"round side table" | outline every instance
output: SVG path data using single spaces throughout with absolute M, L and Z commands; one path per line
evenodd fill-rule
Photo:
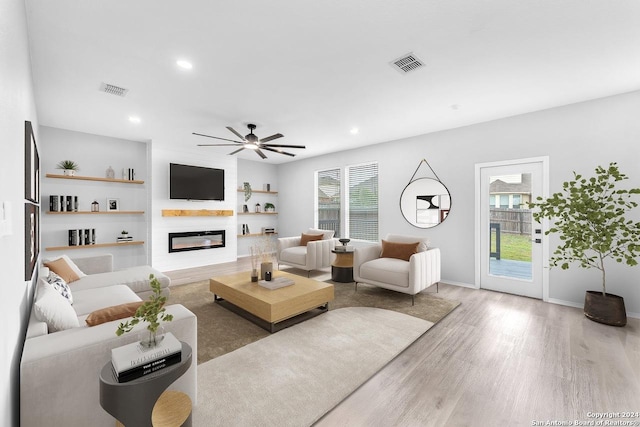
M 165 389 L 186 372 L 191 365 L 192 357 L 192 348 L 186 343 L 182 342 L 182 354 L 180 362 L 146 376 L 127 382 L 119 383 L 114 375 L 111 362 L 106 363 L 100 374 L 100 403 L 103 408 L 126 427 L 163 426 L 191 426 L 191 402 L 189 396 L 181 392 L 175 391 L 165 391 Z
M 332 281 L 343 283 L 353 282 L 353 258 L 354 250 L 344 251 L 332 250 L 332 253 L 336 254 L 336 257 L 331 267 L 332 277 Z

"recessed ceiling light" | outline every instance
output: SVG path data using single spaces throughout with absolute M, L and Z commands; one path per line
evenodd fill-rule
M 135 116 L 129 116 L 129 121 L 133 123 L 140 123 L 141 121 L 141 119 L 139 117 Z
M 193 66 L 189 61 L 183 60 L 177 60 L 176 63 L 179 67 L 187 70 L 191 70 L 193 67 Z
M 351 134 L 355 135 L 359 133 L 359 129 L 357 127 L 353 127 L 350 131 Z

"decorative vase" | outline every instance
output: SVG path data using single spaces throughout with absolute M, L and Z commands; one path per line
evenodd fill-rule
M 145 328 L 144 330 L 140 332 L 139 336 L 140 344 L 145 348 L 151 348 L 155 347 L 161 343 L 164 338 L 164 329 L 161 325 L 155 331 L 151 331 Z
M 604 295 L 598 291 L 586 291 L 584 307 L 584 313 L 586 317 L 593 321 L 604 324 L 614 326 L 625 326 L 627 322 L 626 311 L 623 298 L 617 295 L 607 293 Z
M 63 175 L 68 176 L 74 176 L 76 171 L 72 169 L 63 169 Z
M 265 273 L 268 272 L 272 273 L 273 263 L 271 262 L 262 262 L 261 265 L 261 273 L 260 278 L 261 280 L 265 280 Z
M 257 269 L 252 269 L 251 276 L 251 282 L 257 282 L 258 280 L 258 274 Z

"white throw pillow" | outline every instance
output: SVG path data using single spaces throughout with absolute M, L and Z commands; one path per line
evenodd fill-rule
M 64 280 L 64 279 L 54 272 L 50 271 L 48 276 L 46 277 L 46 281 L 53 286 L 54 289 L 60 293 L 63 297 L 67 299 L 70 304 L 73 304 L 73 298 L 70 287 Z
M 38 280 L 38 287 L 34 304 L 34 311 L 36 319 L 46 323 L 50 332 L 54 332 L 72 328 L 79 326 L 79 322 L 75 311 L 66 299 L 47 282 L 43 280 Z
M 84 272 L 82 272 L 76 264 L 75 264 L 66 254 L 59 257 L 44 260 L 43 264 L 54 261 L 61 258 L 64 259 L 74 273 L 80 278 L 87 276 Z

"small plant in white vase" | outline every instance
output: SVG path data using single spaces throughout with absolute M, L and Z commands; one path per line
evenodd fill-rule
M 153 347 L 159 344 L 164 337 L 162 333 L 160 322 L 168 322 L 173 320 L 173 315 L 167 314 L 164 306 L 167 300 L 166 296 L 162 295 L 161 285 L 158 279 L 152 274 L 149 276 L 152 293 L 149 298 L 137 309 L 131 320 L 120 323 L 116 331 L 116 335 L 120 336 L 131 331 L 135 326 L 142 321 L 147 322 L 148 324 L 145 332 L 141 334 L 140 344 L 146 347 Z
M 75 174 L 79 169 L 79 167 L 77 163 L 71 160 L 63 160 L 58 163 L 56 167 L 57 169 L 61 169 L 63 170 L 63 174 L 67 176 L 74 176 Z

